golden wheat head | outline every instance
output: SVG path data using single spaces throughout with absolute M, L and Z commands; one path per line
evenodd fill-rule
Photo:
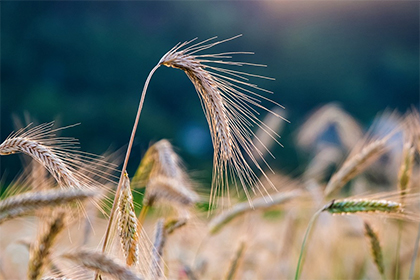
M 225 40 L 213 41 L 216 37 L 195 44 L 191 44 L 193 40 L 178 44 L 161 58 L 159 64 L 183 70 L 192 82 L 200 98 L 210 129 L 214 150 L 214 162 L 211 199 L 209 203 L 213 204 L 216 196 L 228 189 L 230 176 L 236 186 L 236 177 L 242 186 L 248 198 L 250 198 L 248 188 L 251 188 L 253 192 L 266 192 L 265 187 L 251 167 L 250 163 L 265 176 L 266 176 L 258 162 L 263 154 L 252 140 L 253 137 L 256 142 L 261 142 L 252 130 L 253 126 L 260 127 L 275 140 L 279 137 L 276 133 L 257 118 L 258 113 L 257 109 L 265 110 L 279 117 L 276 113 L 269 110 L 261 104 L 261 100 L 267 100 L 278 106 L 278 104 L 261 95 L 257 91 L 268 91 L 248 82 L 248 77 L 267 78 L 256 75 L 216 66 L 219 65 L 242 66 L 246 65 L 261 66 L 256 64 L 228 61 L 232 54 L 251 54 L 243 52 L 229 52 L 213 54 L 197 54 L 200 52 L 240 36 L 236 36 Z M 271 187 L 275 186 L 270 183 Z

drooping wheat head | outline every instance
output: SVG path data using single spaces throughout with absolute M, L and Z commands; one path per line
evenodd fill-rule
M 210 129 L 214 150 L 214 156 L 212 190 L 209 203 L 213 204 L 217 195 L 222 194 L 227 190 L 230 176 L 236 186 L 236 175 L 248 198 L 250 198 L 248 188 L 255 192 L 265 193 L 266 189 L 251 167 L 249 162 L 266 177 L 266 175 L 257 161 L 262 154 L 253 142 L 252 137 L 259 141 L 252 130 L 253 126 L 260 127 L 274 139 L 278 139 L 278 135 L 257 118 L 258 113 L 257 109 L 265 110 L 279 116 L 262 105 L 260 100 L 268 100 L 278 106 L 278 104 L 261 95 L 255 91 L 268 91 L 248 82 L 248 77 L 267 78 L 243 72 L 219 67 L 217 65 L 241 66 L 245 65 L 262 66 L 256 64 L 228 61 L 232 54 L 251 54 L 243 52 L 229 52 L 213 54 L 196 54 L 222 43 L 240 37 L 236 36 L 225 40 L 211 42 L 215 37 L 192 45 L 193 40 L 178 44 L 161 58 L 159 64 L 183 70 L 192 82 L 200 98 Z M 276 187 L 269 181 L 272 188 Z

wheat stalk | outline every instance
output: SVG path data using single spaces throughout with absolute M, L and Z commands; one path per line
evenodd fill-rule
M 345 199 L 341 200 L 333 200 L 322 208 L 322 211 L 326 211 L 335 214 L 350 214 L 360 212 L 374 212 L 397 213 L 401 213 L 403 210 L 401 203 L 391 201 L 383 200 L 361 199 Z
M 131 192 L 130 181 L 126 172 L 125 175 L 125 179 L 123 183 L 122 188 L 121 195 L 119 199 L 119 206 L 118 204 L 119 212 L 118 227 L 121 243 L 126 260 L 127 265 L 129 266 L 137 264 L 139 255 L 139 247 L 138 249 L 139 235 L 137 229 L 137 218 L 135 213 L 133 201 L 133 197 Z
M 71 189 L 69 190 L 54 190 L 39 192 L 29 192 L 13 196 L 0 201 L 0 224 L 10 219 L 27 214 L 32 211 L 43 207 L 56 206 L 81 200 L 98 195 L 97 193 L 90 190 L 85 190 Z
M 377 234 L 375 233 L 367 222 L 365 222 L 364 225 L 365 229 L 365 233 L 368 238 L 370 243 L 372 256 L 375 264 L 377 268 L 383 279 L 385 279 L 384 267 L 382 251 Z
M 95 270 L 113 277 L 114 279 L 125 280 L 139 280 L 143 279 L 140 276 L 136 275 L 127 267 L 115 261 L 115 260 L 97 252 L 93 252 L 84 250 L 79 251 L 74 253 L 61 255 L 62 257 L 68 259 L 85 267 L 89 269 Z
M 53 217 L 53 221 L 48 227 L 46 231 L 41 233 L 34 244 L 30 248 L 30 254 L 28 274 L 28 279 L 35 280 L 40 278 L 44 269 L 46 260 L 50 254 L 50 250 L 57 236 L 65 226 L 64 215 L 64 211 L 58 211 Z

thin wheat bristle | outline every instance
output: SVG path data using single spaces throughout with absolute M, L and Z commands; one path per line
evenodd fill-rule
M 81 250 L 74 253 L 61 255 L 62 257 L 70 260 L 81 265 L 86 268 L 98 271 L 103 274 L 107 274 L 115 279 L 124 280 L 140 280 L 143 278 L 133 273 L 129 268 L 128 268 L 109 257 L 100 253 L 85 250 Z
M 178 205 L 191 206 L 198 201 L 198 195 L 194 191 L 187 187 L 181 182 L 178 180 L 161 176 L 158 176 L 150 180 L 148 184 L 143 202 L 146 205 L 152 206 L 156 202 L 163 200 L 174 202 Z
M 360 212 L 375 212 L 396 213 L 400 213 L 403 211 L 402 204 L 396 202 L 385 200 L 356 199 L 345 199 L 341 200 L 334 200 L 325 206 L 321 211 L 327 211 L 333 214 L 350 214 Z
M 121 191 L 121 195 L 119 199 L 118 210 L 119 208 L 118 229 L 122 247 L 126 260 L 128 266 L 136 265 L 138 263 L 139 253 L 139 235 L 137 229 L 137 219 L 134 208 L 132 192 L 131 193 L 130 181 L 127 173 L 125 173 Z
M 247 212 L 259 209 L 269 209 L 269 208 L 286 202 L 300 195 L 302 193 L 298 190 L 288 192 L 284 193 L 277 193 L 268 197 L 262 197 L 255 199 L 250 202 L 245 202 L 234 205 L 231 209 L 225 211 L 211 220 L 209 223 L 209 232 L 212 234 L 219 232 L 223 227 L 235 218 L 246 213 Z
M 152 255 L 151 262 L 151 275 L 152 279 L 159 279 L 163 274 L 162 275 L 163 255 L 163 250 L 165 245 L 166 239 L 166 233 L 164 225 L 164 221 L 163 219 L 159 219 L 156 224 L 155 231 L 155 237 L 153 247 L 151 254 Z
M 222 43 L 240 37 L 236 36 L 225 40 L 211 42 L 215 37 L 192 45 L 190 41 L 177 45 L 162 57 L 159 64 L 183 70 L 192 82 L 198 94 L 210 129 L 214 151 L 214 157 L 212 187 L 210 198 L 210 205 L 213 206 L 217 195 L 228 191 L 229 178 L 233 183 L 242 185 L 246 195 L 250 199 L 248 188 L 255 192 L 268 194 L 265 187 L 250 166 L 249 162 L 259 170 L 264 177 L 268 179 L 258 162 L 259 158 L 266 163 L 263 158 L 263 152 L 259 150 L 251 139 L 256 137 L 256 142 L 262 143 L 251 129 L 255 126 L 261 128 L 277 142 L 278 134 L 258 119 L 258 109 L 264 110 L 276 116 L 281 118 L 278 114 L 261 105 L 261 99 L 271 102 L 278 107 L 282 106 L 255 92 L 257 91 L 270 92 L 248 82 L 248 77 L 268 78 L 239 71 L 217 67 L 217 64 L 239 66 L 247 65 L 262 66 L 255 64 L 222 60 L 231 57 L 224 54 L 206 54 L 202 55 L 196 54 Z M 274 185 L 268 180 L 271 187 L 275 189 Z M 269 150 L 264 145 L 263 150 Z
M 98 193 L 91 190 L 67 189 L 69 190 L 53 190 L 38 192 L 29 192 L 13 196 L 0 201 L 0 224 L 10 219 L 25 215 L 37 209 L 44 207 L 58 206 L 64 204 L 83 200 L 87 198 L 93 197 L 98 195 Z
M 385 272 L 384 265 L 382 251 L 382 249 L 377 235 L 373 230 L 370 225 L 366 222 L 364 222 L 365 232 L 365 233 L 368 238 L 370 243 L 372 256 L 375 264 L 379 272 L 384 279 L 384 270 Z
M 53 217 L 53 221 L 48 227 L 46 231 L 41 233 L 34 244 L 30 246 L 30 253 L 28 273 L 28 279 L 35 280 L 41 277 L 46 264 L 47 259 L 50 254 L 51 248 L 56 238 L 60 232 L 64 229 L 65 225 L 65 216 L 63 211 L 57 211 Z

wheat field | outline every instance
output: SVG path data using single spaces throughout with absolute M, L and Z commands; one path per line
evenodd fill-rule
M 79 149 L 77 140 L 68 136 L 71 126 L 58 128 L 54 122 L 19 127 L 0 143 L 0 156 L 24 156 L 22 171 L 7 188 L 0 201 L 0 279 L 420 279 L 419 241 L 420 237 L 420 115 L 414 107 L 402 113 L 388 111 L 380 112 L 370 128 L 363 127 L 349 114 L 335 104 L 327 104 L 310 114 L 296 133 L 296 147 L 311 154 L 309 160 L 301 163 L 300 174 L 288 174 L 270 168 L 266 158 L 272 156 L 269 146 L 280 145 L 280 124 L 287 123 L 281 105 L 269 99 L 270 91 L 253 83 L 261 79 L 273 79 L 255 74 L 262 65 L 233 60 L 235 56 L 252 54 L 244 51 L 211 52 L 213 46 L 226 45 L 240 35 L 222 40 L 215 37 L 203 41 L 191 40 L 178 44 L 163 55 L 146 79 L 128 145 L 124 154 L 111 152 L 98 156 Z M 199 97 L 210 131 L 214 153 L 211 186 L 204 186 L 194 180 L 169 140 L 163 139 L 151 144 L 134 174 L 127 174 L 127 166 L 150 81 L 161 66 L 182 70 L 191 81 Z M 323 140 L 323 136 L 332 126 L 339 141 L 335 143 Z M 260 104 L 262 100 L 270 102 L 270 109 Z

